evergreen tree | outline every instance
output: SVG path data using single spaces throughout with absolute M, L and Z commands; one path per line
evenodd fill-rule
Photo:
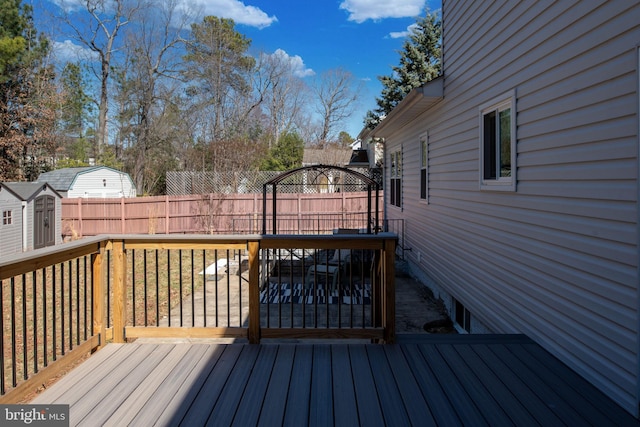
M 86 124 L 92 111 L 92 101 L 85 91 L 86 82 L 80 65 L 76 63 L 68 63 L 62 71 L 60 84 L 61 98 L 59 126 L 62 134 L 60 139 L 64 141 L 65 154 L 67 158 L 62 161 L 58 160 L 55 168 L 74 166 L 83 166 L 88 165 L 91 145 L 87 139 Z
M 415 25 L 410 28 L 410 33 L 404 44 L 401 52 L 399 65 L 392 67 L 392 74 L 378 77 L 383 86 L 381 96 L 376 98 L 377 108 L 373 111 L 368 111 L 365 118 L 365 125 L 371 129 L 379 123 L 382 117 L 386 116 L 411 90 L 441 75 L 441 48 L 442 26 L 441 21 L 436 13 L 427 13 L 425 17 L 418 19 Z
M 280 137 L 276 145 L 270 151 L 268 155 L 263 161 L 260 170 L 283 171 L 294 169 L 301 166 L 304 152 L 304 142 L 300 136 L 294 132 L 284 132 Z
M 12 180 L 35 179 L 40 171 L 48 167 L 46 163 L 55 150 L 53 144 L 55 92 L 53 82 L 54 75 L 51 69 L 43 65 L 48 52 L 48 42 L 46 38 L 39 37 L 32 22 L 32 8 L 28 5 L 22 5 L 20 0 L 0 0 L 0 180 Z

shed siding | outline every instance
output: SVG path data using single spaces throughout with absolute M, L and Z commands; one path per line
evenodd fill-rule
M 22 252 L 22 208 L 21 201 L 15 199 L 11 200 L 4 199 L 0 203 L 0 257 L 8 255 Z M 2 219 L 2 212 L 9 210 L 12 212 L 12 225 L 4 225 Z
M 404 218 L 409 261 L 432 279 L 438 287 L 462 302 L 478 320 L 497 333 L 526 333 L 637 416 L 638 398 L 638 140 L 637 47 L 640 43 L 640 5 L 636 2 L 502 2 L 443 1 L 445 99 L 386 140 L 387 155 L 403 147 L 403 209 L 389 205 L 387 196 L 387 218 Z M 515 88 L 517 100 L 517 192 L 479 191 L 479 106 Z M 419 136 L 428 132 L 429 202 L 420 201 Z
M 117 171 L 105 168 L 78 173 L 67 194 L 68 198 L 83 197 L 97 198 L 112 197 L 135 197 L 136 194 L 131 181 L 128 175 Z

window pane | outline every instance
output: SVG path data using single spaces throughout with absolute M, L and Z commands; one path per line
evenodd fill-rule
M 484 179 L 497 179 L 497 152 L 496 147 L 497 143 L 496 132 L 496 111 L 491 111 L 483 116 L 484 150 Z
M 396 175 L 396 153 L 391 153 L 391 170 L 390 175 L 393 179 Z
M 500 128 L 500 177 L 511 177 L 511 119 L 510 108 L 499 112 Z
M 425 139 L 421 140 L 421 152 L 422 156 L 421 161 L 421 165 L 424 169 L 427 165 L 427 143 Z
M 422 169 L 420 175 L 420 198 L 422 199 L 426 199 L 427 194 L 427 190 L 426 169 Z

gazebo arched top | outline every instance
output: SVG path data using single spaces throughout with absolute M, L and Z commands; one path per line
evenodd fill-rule
M 316 171 L 325 176 L 327 171 L 339 171 L 361 179 L 365 184 L 377 187 L 378 183 L 369 177 L 361 173 L 344 167 L 325 165 L 312 165 L 298 168 L 287 171 L 273 178 L 265 183 L 264 186 L 269 185 L 273 186 L 278 184 L 287 178 L 306 171 Z
M 277 185 L 290 185 L 285 183 L 287 179 L 295 175 L 311 171 L 316 172 L 317 175 L 312 182 L 305 184 L 315 186 L 325 185 L 326 183 L 321 184 L 317 182 L 318 177 L 324 176 L 328 181 L 333 172 L 340 172 L 351 176 L 361 181 L 361 185 L 366 186 L 368 194 L 367 203 L 367 223 L 366 230 L 367 234 L 371 234 L 373 230 L 376 234 L 379 229 L 379 183 L 373 179 L 359 172 L 344 167 L 327 165 L 317 165 L 305 166 L 284 172 L 268 181 L 263 186 L 263 234 L 266 234 L 267 224 L 267 188 L 272 187 L 272 228 L 273 234 L 277 234 Z M 375 215 L 372 215 L 372 193 L 375 189 Z

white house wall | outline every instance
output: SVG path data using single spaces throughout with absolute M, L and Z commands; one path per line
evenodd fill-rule
M 386 162 L 391 152 L 403 149 L 403 209 L 390 206 L 387 193 L 387 218 L 405 218 L 407 256 L 417 274 L 427 275 L 444 294 L 453 296 L 469 309 L 473 317 L 495 333 L 526 333 L 637 416 L 638 404 L 638 92 L 638 47 L 640 43 L 640 6 L 638 2 L 510 2 L 444 1 L 444 99 L 401 130 L 386 138 Z M 517 95 L 517 192 L 479 190 L 479 106 L 514 89 Z M 428 133 L 428 204 L 420 200 L 420 136 Z

